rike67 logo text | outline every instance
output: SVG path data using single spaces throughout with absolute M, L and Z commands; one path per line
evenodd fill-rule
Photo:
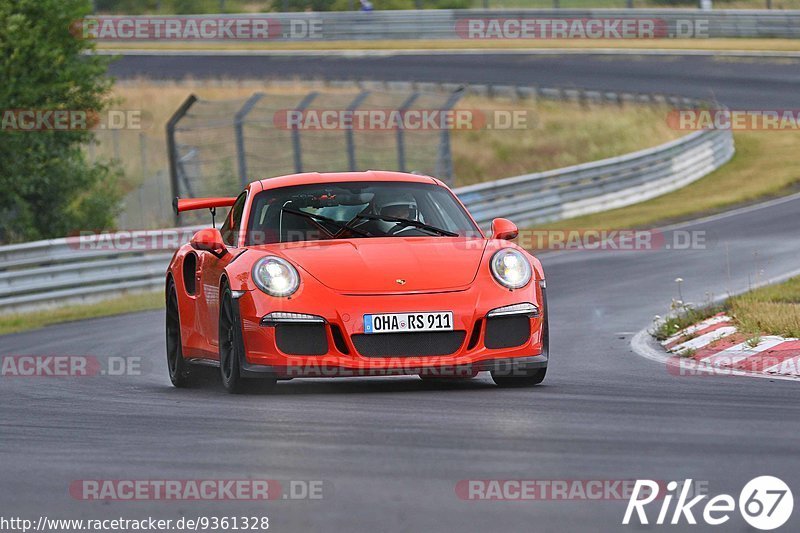
M 696 512 L 707 525 L 722 525 L 729 521 L 737 506 L 737 502 L 732 495 L 719 494 L 700 504 L 709 496 L 705 494 L 693 496 L 690 500 L 691 478 L 680 484 L 675 481 L 669 482 L 666 487 L 667 491 L 661 500 L 661 505 L 654 523 L 658 525 L 671 524 L 697 524 Z M 739 512 L 744 520 L 752 527 L 761 530 L 773 530 L 785 524 L 790 518 L 793 508 L 793 497 L 790 488 L 781 479 L 771 476 L 760 476 L 749 481 L 740 492 L 738 499 Z M 626 525 L 633 523 L 648 525 L 653 518 L 652 514 L 648 516 L 646 507 L 659 498 L 659 483 L 651 480 L 637 480 L 627 506 L 622 523 Z M 672 509 L 673 499 L 676 505 Z

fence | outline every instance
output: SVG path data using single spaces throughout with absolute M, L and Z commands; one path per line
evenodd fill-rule
M 117 223 L 118 228 L 154 229 L 169 226 L 173 220 L 171 205 L 171 195 L 165 147 L 161 136 L 156 137 L 149 132 L 133 129 L 98 129 L 94 134 L 94 140 L 86 146 L 88 160 L 92 163 L 100 161 L 104 163 L 111 162 L 119 166 L 126 177 L 125 183 L 130 189 L 124 189 Z
M 225 195 L 242 188 L 253 179 L 301 172 L 309 169 L 333 171 L 364 170 L 372 168 L 393 169 L 434 174 L 449 182 L 453 174 L 448 130 L 390 128 L 365 130 L 353 126 L 343 127 L 344 122 L 328 127 L 301 124 L 326 114 L 333 114 L 335 120 L 346 114 L 395 110 L 400 113 L 446 111 L 454 106 L 463 92 L 459 89 L 429 92 L 405 83 L 406 90 L 391 90 L 383 85 L 378 89 L 352 85 L 338 88 L 331 86 L 313 92 L 255 93 L 247 99 L 220 101 L 201 100 L 192 95 L 177 110 L 167 126 L 173 196 L 188 197 Z

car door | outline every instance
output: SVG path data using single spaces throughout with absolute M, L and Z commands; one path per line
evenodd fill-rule
M 238 238 L 247 195 L 246 191 L 239 196 L 226 217 L 220 231 L 223 242 L 227 248 L 227 253 L 221 256 L 204 250 L 199 277 L 202 291 L 198 303 L 198 313 L 204 328 L 203 333 L 207 341 L 209 350 L 216 355 L 218 351 L 218 327 L 220 300 L 220 280 L 225 268 L 238 253 Z

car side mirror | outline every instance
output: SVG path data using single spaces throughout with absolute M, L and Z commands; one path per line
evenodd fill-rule
M 215 228 L 208 228 L 197 231 L 190 241 L 190 245 L 197 250 L 208 251 L 220 257 L 228 250 L 223 242 L 221 234 L 219 230 Z
M 502 218 L 497 218 L 493 220 L 491 227 L 492 239 L 509 240 L 515 239 L 519 233 L 517 226 L 509 220 Z

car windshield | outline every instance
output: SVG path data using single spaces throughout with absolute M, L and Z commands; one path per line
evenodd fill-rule
M 399 182 L 347 182 L 294 186 L 262 191 L 254 197 L 249 223 L 247 245 L 349 238 L 392 237 L 446 237 L 476 235 L 480 232 L 462 207 L 447 189 L 434 184 Z

